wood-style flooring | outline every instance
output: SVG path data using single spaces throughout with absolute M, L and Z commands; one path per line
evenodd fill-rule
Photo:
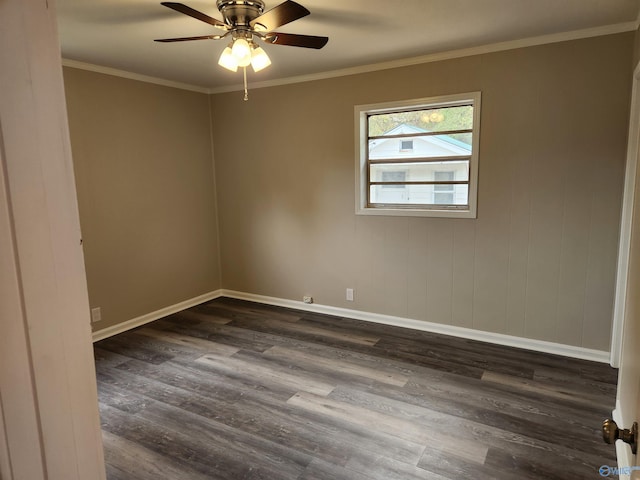
M 96 343 L 95 350 L 104 445 L 109 480 L 146 480 L 263 479 L 267 480 L 562 479 L 597 479 L 600 465 L 616 465 L 614 446 L 603 444 L 599 427 L 614 406 L 616 371 L 606 365 L 387 326 L 222 298 Z

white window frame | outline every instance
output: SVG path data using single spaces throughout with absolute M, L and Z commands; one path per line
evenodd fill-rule
M 477 202 L 479 159 L 481 91 L 466 93 L 401 101 L 355 106 L 355 134 L 356 156 L 355 168 L 356 196 L 356 215 L 408 216 L 463 218 L 477 218 Z M 409 205 L 400 207 L 380 206 L 368 206 L 368 194 L 369 184 L 367 167 L 368 147 L 368 116 L 375 114 L 397 112 L 414 110 L 423 108 L 428 109 L 473 104 L 472 153 L 469 163 L 469 179 L 468 206 Z

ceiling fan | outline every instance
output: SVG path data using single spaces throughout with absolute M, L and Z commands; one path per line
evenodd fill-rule
M 256 39 L 271 44 L 320 49 L 328 43 L 328 37 L 293 34 L 277 32 L 274 29 L 309 15 L 309 10 L 292 0 L 288 0 L 264 13 L 265 3 L 261 0 L 217 0 L 216 5 L 223 17 L 223 22 L 181 3 L 171 2 L 161 2 L 162 5 L 206 23 L 224 31 L 222 34 L 191 37 L 158 39 L 157 42 L 175 42 L 212 39 L 217 40 L 231 37 L 231 41 L 221 54 L 218 64 L 234 72 L 240 67 L 251 66 L 257 72 L 269 66 L 271 62 L 265 51 L 256 43 Z

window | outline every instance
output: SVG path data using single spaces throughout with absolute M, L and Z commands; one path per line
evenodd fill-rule
M 402 188 L 406 188 L 403 184 L 406 180 L 406 171 L 382 171 L 382 182 L 385 182 L 384 188 L 395 188 L 393 189 Z
M 355 110 L 357 142 L 358 146 L 356 186 L 356 213 L 375 215 L 398 215 L 476 218 L 480 105 L 480 92 L 384 104 L 357 106 Z
M 386 203 L 396 204 L 397 203 L 402 203 L 406 201 L 407 193 L 406 180 L 407 172 L 403 170 L 389 170 L 381 170 L 381 179 L 383 184 L 378 192 L 378 199 Z
M 413 149 L 413 140 L 401 140 L 400 143 L 400 151 L 412 151 Z
M 434 184 L 434 189 L 433 204 L 438 205 L 450 205 L 455 204 L 454 199 L 455 190 L 454 185 L 455 184 L 449 183 L 455 180 L 455 171 L 436 171 L 434 174 L 434 182 L 446 182 L 444 183 L 438 183 Z

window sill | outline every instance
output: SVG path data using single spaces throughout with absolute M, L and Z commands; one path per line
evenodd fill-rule
M 431 209 L 409 208 L 367 207 L 358 207 L 356 210 L 356 215 L 389 216 L 423 217 L 446 218 L 468 218 L 473 219 L 478 218 L 475 209 Z

